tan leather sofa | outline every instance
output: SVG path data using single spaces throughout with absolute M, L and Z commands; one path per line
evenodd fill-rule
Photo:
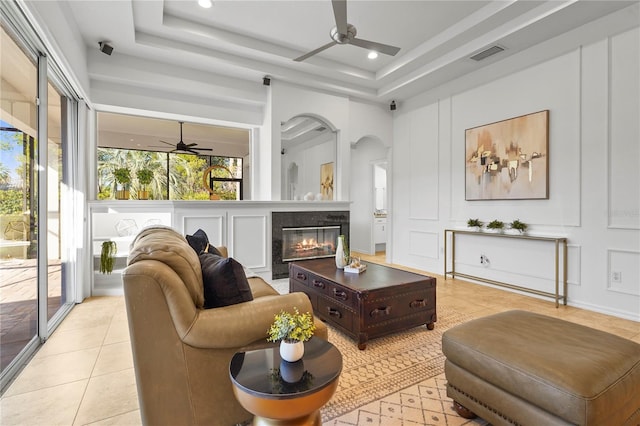
M 201 266 L 198 257 L 182 235 L 169 228 L 156 227 L 143 230 L 132 243 L 127 267 L 123 274 L 124 290 L 133 354 L 140 409 L 143 425 L 232 425 L 251 419 L 251 414 L 243 409 L 235 399 L 229 376 L 229 362 L 235 352 L 267 346 L 267 331 L 276 313 L 296 307 L 302 312 L 312 312 L 312 307 L 307 296 L 302 293 L 280 295 L 262 279 L 256 277 L 248 279 L 254 300 L 229 306 L 211 309 L 202 309 L 204 298 Z M 327 339 L 326 325 L 316 320 L 316 337 Z

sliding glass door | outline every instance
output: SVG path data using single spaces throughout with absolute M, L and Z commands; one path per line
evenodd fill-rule
M 35 58 L 26 55 L 2 27 L 0 46 L 1 81 L 0 152 L 1 157 L 0 168 L 1 183 L 0 190 L 1 203 L 0 226 L 0 337 L 0 363 L 3 371 L 38 333 L 37 298 L 38 290 L 37 245 L 37 181 L 36 144 L 38 129 L 36 100 L 37 96 L 38 70 Z
M 77 106 L 44 54 L 24 37 L 3 10 L 0 46 L 0 257 L 0 384 L 4 387 L 19 367 L 51 333 L 54 327 L 71 308 L 73 301 L 73 262 L 69 255 L 74 252 L 73 224 L 74 216 L 72 173 L 72 148 L 75 135 L 73 130 Z

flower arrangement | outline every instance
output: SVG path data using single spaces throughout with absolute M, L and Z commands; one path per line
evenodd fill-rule
M 294 308 L 295 313 L 291 313 L 283 311 L 276 315 L 273 323 L 270 327 L 268 331 L 269 336 L 267 340 L 273 342 L 282 340 L 290 342 L 303 342 L 308 340 L 314 335 L 315 327 L 312 316 L 309 312 L 300 314 L 297 308 Z

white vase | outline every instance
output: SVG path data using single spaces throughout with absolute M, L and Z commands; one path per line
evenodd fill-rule
M 282 339 L 280 346 L 280 355 L 282 359 L 288 362 L 295 362 L 301 359 L 304 354 L 304 344 L 302 341 L 288 342 Z
M 337 241 L 337 245 L 335 259 L 336 267 L 339 269 L 343 269 L 348 263 L 348 259 L 345 253 L 344 244 L 344 236 L 339 236 Z

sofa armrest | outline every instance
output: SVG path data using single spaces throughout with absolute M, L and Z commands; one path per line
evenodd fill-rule
M 292 311 L 295 306 L 301 312 L 313 312 L 312 307 L 307 295 L 303 293 L 291 293 L 283 295 L 264 296 L 248 302 L 213 309 L 199 310 L 193 323 L 182 337 L 183 342 L 191 346 L 201 348 L 239 348 L 250 344 L 261 339 L 267 340 L 268 330 L 274 320 L 274 316 L 282 310 Z

